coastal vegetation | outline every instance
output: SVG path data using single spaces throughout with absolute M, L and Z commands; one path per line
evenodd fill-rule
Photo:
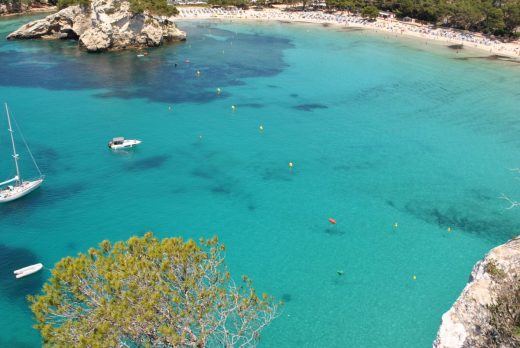
M 362 17 L 372 19 L 370 20 L 374 20 L 378 17 L 379 13 L 379 12 L 378 8 L 372 5 L 368 5 L 370 6 L 365 6 L 361 11 L 361 13 Z
M 90 5 L 90 0 L 58 0 L 57 3 L 58 10 L 59 9 L 61 9 L 74 5 L 86 6 L 85 7 Z
M 56 0 L 0 0 L 0 15 L 4 14 L 13 13 L 22 13 L 26 11 L 31 8 L 45 9 L 50 7 L 56 5 Z
M 452 1 L 446 0 L 325 0 L 329 8 L 348 10 L 352 12 L 362 12 L 367 6 L 374 6 L 383 11 L 390 11 L 400 18 L 408 17 L 448 27 L 505 36 L 517 36 L 516 30 L 520 25 L 520 0 L 456 0 Z
M 130 0 L 130 11 L 134 14 L 142 13 L 145 11 L 149 11 L 151 14 L 167 16 L 172 16 L 178 14 L 178 11 L 176 7 L 168 4 L 166 0 Z
M 134 14 L 138 14 L 147 11 L 155 15 L 168 16 L 172 16 L 178 14 L 178 11 L 176 7 L 168 4 L 166 0 L 128 0 L 130 5 L 130 11 Z M 62 9 L 74 5 L 89 6 L 92 0 L 58 0 L 57 5 L 59 9 Z M 122 0 L 114 3 L 119 3 L 126 0 Z
M 43 286 L 43 294 L 29 298 L 37 323 L 35 327 L 40 331 L 45 346 L 101 346 L 119 347 L 126 346 L 202 347 L 209 346 L 254 346 L 259 340 L 261 330 L 277 316 L 278 305 L 267 295 L 258 296 L 252 286 L 251 280 L 244 275 L 240 285 L 236 285 L 226 268 L 224 261 L 224 246 L 215 238 L 198 242 L 172 238 L 159 239 L 147 232 L 143 237 L 132 237 L 128 241 L 112 244 L 106 240 L 100 243 L 98 248 L 92 248 L 85 254 L 81 253 L 76 257 L 66 257 L 57 263 L 48 282 Z
M 486 335 L 488 347 L 520 347 L 520 281 L 517 281 L 513 287 L 504 289 L 503 294 L 498 298 L 495 304 L 488 306 L 491 314 L 491 326 L 492 330 Z
M 377 16 L 379 11 L 389 11 L 393 13 L 399 18 L 411 18 L 441 26 L 478 32 L 500 36 L 511 37 L 520 36 L 517 30 L 520 25 L 520 0 L 324 0 L 328 10 L 340 10 L 358 14 L 373 19 Z M 271 2 L 264 0 L 253 2 L 249 0 L 208 0 L 208 4 L 219 6 L 230 6 L 245 7 L 251 5 L 279 4 L 300 5 L 302 9 L 321 8 L 322 3 L 318 1 L 304 0 L 300 1 L 292 0 L 278 0 Z

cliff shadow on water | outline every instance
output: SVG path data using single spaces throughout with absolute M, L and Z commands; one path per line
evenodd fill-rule
M 192 102 L 208 102 L 218 97 L 227 97 L 226 92 L 218 96 L 215 89 L 244 84 L 243 79 L 254 77 L 272 76 L 281 72 L 286 66 L 283 60 L 283 51 L 292 47 L 290 40 L 275 37 L 268 37 L 257 34 L 237 33 L 226 30 L 194 23 L 180 23 L 179 27 L 188 33 L 187 41 L 148 50 L 147 56 L 138 51 L 115 52 L 96 54 L 90 54 L 78 48 L 76 41 L 71 40 L 47 41 L 37 40 L 6 41 L 5 36 L 9 30 L 0 23 L 0 85 L 58 90 L 98 89 L 104 90 L 96 95 L 103 98 L 144 98 L 154 101 L 173 103 Z M 13 24 L 8 24 L 10 30 Z

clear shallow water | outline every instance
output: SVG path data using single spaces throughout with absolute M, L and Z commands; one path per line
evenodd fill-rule
M 434 339 L 441 317 L 463 289 L 472 266 L 488 250 L 519 233 L 520 212 L 503 209 L 508 205 L 496 198 L 503 192 L 520 199 L 520 185 L 508 168 L 519 166 L 520 73 L 518 64 L 493 62 L 449 49 L 355 31 L 300 25 L 184 22 L 179 25 L 189 33 L 189 42 L 153 50 L 146 58 L 136 58 L 135 53 L 89 55 L 77 50 L 73 42 L 0 42 L 0 97 L 9 103 L 47 177 L 44 187 L 26 198 L 0 208 L 0 346 L 39 346 L 39 339 L 23 296 L 37 292 L 49 271 L 15 282 L 11 270 L 39 261 L 50 267 L 62 257 L 82 251 L 104 239 L 118 240 L 150 230 L 161 236 L 201 237 L 217 234 L 228 247 L 227 261 L 234 275 L 249 274 L 258 288 L 286 301 L 282 315 L 264 332 L 261 347 L 428 347 Z M 104 144 L 114 135 L 142 138 L 142 146 L 129 153 L 110 153 Z M 6 132 L 0 139 L 4 154 L 0 167 L 3 178 L 12 171 Z M 0 20 L 1 38 L 30 18 Z M 25 164 L 25 173 L 32 174 L 25 152 Z M 334 217 L 339 223 L 330 227 L 328 217 Z M 291 173 L 288 168 L 289 160 L 296 165 Z

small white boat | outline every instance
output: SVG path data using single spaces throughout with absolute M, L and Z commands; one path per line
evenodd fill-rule
M 38 264 L 31 265 L 14 271 L 14 273 L 16 276 L 16 278 L 21 278 L 37 272 L 43 268 L 43 264 L 41 263 L 36 263 Z
M 0 203 L 4 203 L 15 200 L 24 196 L 28 194 L 39 187 L 42 183 L 44 179 L 40 178 L 35 180 L 29 181 L 24 181 L 19 184 L 15 186 L 9 185 L 2 189 L 0 189 Z
M 131 148 L 141 143 L 141 140 L 131 139 L 126 139 L 123 137 L 117 137 L 113 139 L 108 143 L 108 147 L 112 149 L 120 149 Z
M 28 194 L 40 186 L 43 182 L 44 178 L 23 136 L 21 137 L 27 148 L 27 150 L 39 174 L 39 177 L 31 180 L 23 180 L 21 177 L 18 161 L 19 161 L 19 156 L 16 150 L 13 134 L 14 132 L 12 128 L 10 114 L 6 103 L 5 107 L 8 124 L 8 130 L 10 134 L 10 138 L 12 145 L 12 149 L 13 153 L 12 156 L 14 160 L 16 175 L 10 179 L 0 182 L 0 203 L 3 203 L 12 201 L 22 197 Z

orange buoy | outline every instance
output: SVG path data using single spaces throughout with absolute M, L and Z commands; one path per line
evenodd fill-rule
M 328 220 L 331 224 L 335 225 L 337 223 L 335 219 L 331 218 L 328 219 Z

